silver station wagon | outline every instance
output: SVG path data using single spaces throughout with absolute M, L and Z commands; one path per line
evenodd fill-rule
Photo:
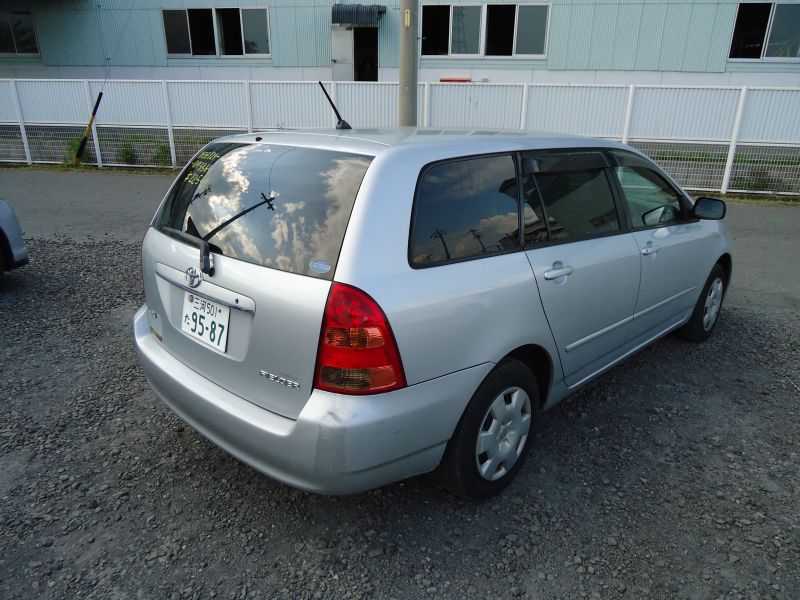
M 166 195 L 143 241 L 142 263 L 146 302 L 133 319 L 140 362 L 155 393 L 178 415 L 214 443 L 268 476 L 305 490 L 336 494 L 360 492 L 438 468 L 447 487 L 459 495 L 481 499 L 500 491 L 519 471 L 533 438 L 538 414 L 604 371 L 671 330 L 696 343 L 712 334 L 731 275 L 731 242 L 724 226 L 725 203 L 708 197 L 695 201 L 655 164 L 629 146 L 603 140 L 569 136 L 403 129 L 380 131 L 282 131 L 227 137 L 209 144 L 188 164 Z

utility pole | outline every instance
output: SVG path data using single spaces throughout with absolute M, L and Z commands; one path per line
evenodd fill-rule
M 441 241 L 447 260 L 451 260 L 451 256 L 447 245 L 444 238 L 446 231 L 436 228 L 431 236 L 431 239 L 435 239 L 437 238 Z
M 478 242 L 480 245 L 482 249 L 483 254 L 487 253 L 486 247 L 482 241 L 482 234 L 477 230 L 473 228 L 468 230 Z
M 399 111 L 399 126 L 417 126 L 417 83 L 418 79 L 417 62 L 418 37 L 417 33 L 418 9 L 417 0 L 400 0 L 400 40 L 399 93 L 398 103 Z

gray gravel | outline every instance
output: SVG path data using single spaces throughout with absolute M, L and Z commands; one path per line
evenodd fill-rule
M 444 492 L 432 474 L 353 497 L 322 497 L 299 492 L 267 479 L 210 444 L 169 412 L 148 389 L 132 348 L 130 319 L 142 300 L 137 244 L 121 239 L 99 241 L 45 232 L 29 240 L 32 264 L 9 275 L 0 296 L 3 334 L 0 355 L 0 598 L 95 598 L 422 598 L 620 598 L 800 598 L 800 371 L 800 336 L 793 283 L 758 280 L 756 268 L 739 270 L 714 339 L 698 347 L 668 336 L 545 414 L 533 456 L 503 496 L 483 504 L 464 502 Z M 767 254 L 771 240 L 734 228 L 737 244 Z M 787 209 L 782 219 L 798 231 L 800 209 Z M 783 273 L 797 273 L 796 263 L 786 260 Z

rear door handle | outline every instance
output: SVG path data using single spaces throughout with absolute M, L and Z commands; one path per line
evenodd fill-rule
M 552 268 L 544 272 L 544 276 L 545 280 L 551 280 L 558 279 L 570 275 L 573 271 L 573 267 L 569 266 L 565 266 L 557 261 Z
M 651 242 L 647 242 L 646 247 L 641 250 L 642 255 L 646 256 L 656 254 L 660 248 L 656 245 Z

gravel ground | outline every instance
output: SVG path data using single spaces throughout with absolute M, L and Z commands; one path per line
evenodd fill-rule
M 714 338 L 700 347 L 668 337 L 623 364 L 545 414 L 530 462 L 505 494 L 487 503 L 467 503 L 447 494 L 431 474 L 354 497 L 323 497 L 300 492 L 269 480 L 216 448 L 174 416 L 149 390 L 134 355 L 130 319 L 142 300 L 137 244 L 122 240 L 98 241 L 52 236 L 29 239 L 32 264 L 8 276 L 0 297 L 3 326 L 0 373 L 0 595 L 4 598 L 247 598 L 499 598 L 800 598 L 800 386 L 800 330 L 794 310 L 780 310 L 749 292 L 731 294 Z M 745 272 L 733 282 L 748 291 L 766 285 Z M 798 272 L 789 261 L 785 273 Z

